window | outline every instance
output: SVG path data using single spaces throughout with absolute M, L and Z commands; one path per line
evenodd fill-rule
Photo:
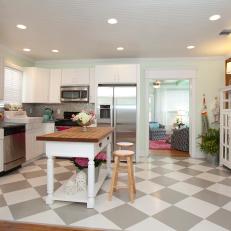
M 21 103 L 22 101 L 22 79 L 23 73 L 20 71 L 12 68 L 6 67 L 5 66 L 4 79 L 4 102 L 7 103 Z

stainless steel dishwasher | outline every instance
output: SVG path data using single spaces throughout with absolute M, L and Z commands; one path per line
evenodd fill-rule
M 4 155 L 4 171 L 7 171 L 21 165 L 25 160 L 26 149 L 25 140 L 25 125 L 9 125 L 3 127 L 4 131 L 3 149 Z

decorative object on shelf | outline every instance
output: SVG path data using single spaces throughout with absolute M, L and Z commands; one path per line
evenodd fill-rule
M 227 58 L 229 59 L 226 59 L 225 64 L 225 85 L 227 86 L 231 85 L 231 58 Z
M 219 123 L 220 119 L 220 104 L 217 96 L 216 98 L 215 96 L 214 101 L 214 106 L 212 110 L 212 111 L 214 117 L 214 119 L 213 123 Z
M 203 103 L 201 112 L 202 124 L 202 139 L 204 135 L 205 136 L 208 131 L 209 127 L 208 115 L 206 102 L 205 98 L 205 94 L 203 94 Z
M 68 180 L 65 185 L 64 189 L 64 193 L 68 195 L 74 195 L 77 191 L 76 183 L 74 178 L 72 178 Z
M 200 143 L 199 143 L 201 151 L 205 153 L 207 158 L 208 162 L 212 163 L 210 164 L 218 165 L 219 159 L 219 152 L 220 138 L 220 134 L 219 129 L 209 128 L 207 132 L 202 138 L 202 142 Z M 199 139 L 201 137 L 200 135 Z
M 72 120 L 75 121 L 83 128 L 82 131 L 87 131 L 87 126 L 89 126 L 94 122 L 95 118 L 95 113 L 93 112 L 87 112 L 84 111 L 80 112 L 80 113 L 76 115 L 72 115 Z
M 86 178 L 85 182 L 87 183 L 88 165 L 88 158 L 76 157 L 77 158 L 73 158 L 72 160 L 76 167 L 76 178 L 78 178 L 78 175 L 81 173 L 79 172 L 84 172 L 85 175 L 86 173 Z M 94 160 L 95 166 L 95 182 L 99 181 L 98 180 L 100 168 L 101 164 L 106 162 L 106 153 L 102 152 L 101 152 L 96 155 Z M 76 181 L 77 183 L 77 180 Z
M 53 121 L 54 120 L 53 115 L 53 110 L 50 108 L 45 108 L 43 114 L 43 122 Z
M 4 119 L 4 112 L 1 112 L 0 110 L 0 121 L 3 121 Z
M 78 191 L 86 191 L 87 183 L 87 175 L 85 171 L 83 170 L 79 170 L 81 171 L 76 172 L 76 179 L 75 177 L 76 189 Z
M 228 61 L 226 64 L 226 74 L 231 74 L 231 61 Z

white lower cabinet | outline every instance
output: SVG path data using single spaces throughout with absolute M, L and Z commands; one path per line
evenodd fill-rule
M 32 160 L 39 156 L 45 152 L 45 146 L 43 141 L 37 141 L 36 138 L 37 136 L 46 134 L 54 132 L 54 123 L 36 123 L 32 124 L 28 123 L 30 124 L 26 124 L 26 161 Z

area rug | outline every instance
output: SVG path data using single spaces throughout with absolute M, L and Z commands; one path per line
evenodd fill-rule
M 171 148 L 171 144 L 167 143 L 166 142 L 165 138 L 164 140 L 150 140 L 149 143 L 149 149 L 156 150 L 170 150 Z

